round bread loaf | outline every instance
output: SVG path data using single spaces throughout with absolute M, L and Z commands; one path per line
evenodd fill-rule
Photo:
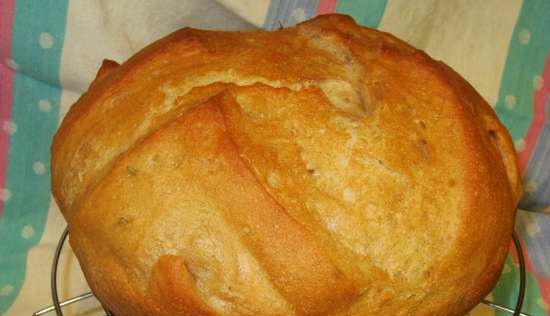
M 490 107 L 468 83 L 447 66 L 390 35 L 357 25 L 349 16 L 326 15 L 278 32 L 222 32 L 182 29 L 145 48 L 122 65 L 106 61 L 88 90 L 71 108 L 56 135 L 52 150 L 53 193 L 70 227 L 70 242 L 94 293 L 116 316 L 248 315 L 463 315 L 488 293 L 500 275 L 512 233 L 516 204 L 522 192 L 514 148 L 507 132 Z

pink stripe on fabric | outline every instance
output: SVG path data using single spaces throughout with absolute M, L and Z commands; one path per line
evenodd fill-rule
M 317 15 L 332 13 L 333 13 L 337 10 L 336 9 L 337 0 L 321 0 L 317 8 Z
M 11 41 L 15 0 L 3 0 L 2 8 L 0 8 L 0 96 L 0 122 L 3 128 L 4 122 L 9 120 L 11 113 L 14 71 L 6 66 L 6 62 L 11 56 Z M 9 134 L 2 129 L 0 132 L 0 188 L 4 188 L 6 179 L 9 139 Z M 2 217 L 4 202 L 0 198 L 0 218 Z
M 550 280 L 546 279 L 543 280 L 539 279 L 539 283 L 541 294 L 542 299 L 545 304 L 545 306 L 550 306 Z M 548 310 L 545 311 L 550 315 L 550 309 Z
M 529 161 L 534 151 L 536 144 L 541 133 L 546 119 L 546 103 L 550 95 L 550 52 L 547 56 L 544 68 L 541 76 L 543 84 L 539 90 L 535 91 L 534 102 L 534 108 L 533 119 L 524 139 L 525 143 L 524 149 L 520 152 L 519 161 L 520 171 L 524 172 Z

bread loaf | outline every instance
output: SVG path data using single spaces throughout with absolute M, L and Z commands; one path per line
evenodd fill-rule
M 52 149 L 53 194 L 69 225 L 71 244 L 93 293 L 117 316 L 238 315 L 464 315 L 490 291 L 500 274 L 512 234 L 516 203 L 522 192 L 514 149 L 509 135 L 490 107 L 468 83 L 446 65 L 386 33 L 359 26 L 348 16 L 326 15 L 280 31 L 224 32 L 182 29 L 150 45 L 121 65 L 106 60 L 88 91 L 70 109 L 56 135 Z

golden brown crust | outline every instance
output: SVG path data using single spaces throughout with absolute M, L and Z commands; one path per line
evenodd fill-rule
M 184 258 L 180 256 L 168 255 L 164 255 L 159 258 L 152 271 L 150 288 L 149 290 L 153 299 L 165 306 L 170 315 L 176 315 L 180 314 L 189 315 L 206 316 L 215 315 L 215 313 L 201 298 L 195 286 L 193 277 L 186 266 Z
M 122 65 L 105 61 L 87 93 L 71 108 L 56 135 L 52 149 L 53 194 L 69 223 L 72 244 L 91 288 L 101 301 L 119 316 L 164 315 L 462 315 L 476 304 L 496 282 L 506 254 L 521 188 L 512 141 L 490 107 L 469 84 L 451 69 L 388 34 L 358 26 L 348 16 L 327 15 L 278 32 L 218 32 L 183 29 L 149 46 Z

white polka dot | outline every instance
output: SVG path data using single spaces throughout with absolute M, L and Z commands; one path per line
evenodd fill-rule
M 18 127 L 17 126 L 14 122 L 10 121 L 5 121 L 2 127 L 4 131 L 10 135 L 12 135 L 16 132 Z
M 520 44 L 525 45 L 529 43 L 531 38 L 531 34 L 529 30 L 528 29 L 524 29 L 520 31 L 519 36 L 519 40 Z
M 46 168 L 44 164 L 40 161 L 37 161 L 33 163 L 33 169 L 34 173 L 38 175 L 42 175 L 46 172 Z
M 544 79 L 539 75 L 537 75 L 533 77 L 532 85 L 533 83 L 533 88 L 538 91 L 539 90 L 543 87 L 544 83 Z
M 11 191 L 9 189 L 5 188 L 1 189 L 0 190 L 0 201 L 1 199 L 4 203 L 5 202 L 9 201 L 12 195 Z
M 527 234 L 531 237 L 533 237 L 537 235 L 541 230 L 537 222 L 534 221 L 530 221 L 525 223 L 525 230 Z
M 14 288 L 12 285 L 8 284 L 3 286 L 0 288 L 0 296 L 7 296 L 11 294 L 13 292 Z
M 22 228 L 21 232 L 21 236 L 25 239 L 30 239 L 35 235 L 35 231 L 33 227 L 30 225 L 26 225 Z
M 505 98 L 505 102 L 507 109 L 511 110 L 512 109 L 514 108 L 517 102 L 517 100 L 515 96 L 513 95 L 507 95 Z
M 14 70 L 18 70 L 19 68 L 19 64 L 12 59 L 8 58 L 5 61 L 6 65 L 10 68 Z
M 354 202 L 356 201 L 356 195 L 355 191 L 351 188 L 346 188 L 343 192 L 342 194 L 344 201 L 353 203 Z
M 296 22 L 301 22 L 305 20 L 306 19 L 305 12 L 302 8 L 295 8 L 292 12 L 292 16 Z
M 42 99 L 38 101 L 38 107 L 41 111 L 45 112 L 49 112 L 50 111 L 52 106 L 50 101 L 48 100 Z
M 503 267 L 502 274 L 507 274 L 511 272 L 512 270 L 512 268 L 506 263 Z
M 45 49 L 48 49 L 52 47 L 54 43 L 54 39 L 52 35 L 50 33 L 44 32 L 40 34 L 39 39 L 40 46 Z
M 525 142 L 523 138 L 521 138 L 514 141 L 514 146 L 517 152 L 521 152 L 524 148 L 525 144 Z
M 530 193 L 536 192 L 538 189 L 538 184 L 533 180 L 531 180 L 526 183 L 525 182 L 524 188 L 525 192 Z

